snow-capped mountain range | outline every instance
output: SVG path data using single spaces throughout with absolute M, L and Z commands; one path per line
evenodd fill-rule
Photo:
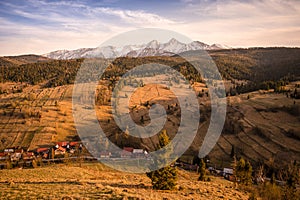
M 75 50 L 60 50 L 48 53 L 43 55 L 43 56 L 54 59 L 63 59 L 86 58 L 93 58 L 97 57 L 102 58 L 113 58 L 126 56 L 133 57 L 158 56 L 169 56 L 192 50 L 208 50 L 225 49 L 229 49 L 230 47 L 223 45 L 217 44 L 209 45 L 198 41 L 194 41 L 190 43 L 183 43 L 173 38 L 166 43 L 161 43 L 156 40 L 150 41 L 149 43 L 140 45 L 128 45 L 121 47 L 108 46 L 93 48 L 82 48 Z

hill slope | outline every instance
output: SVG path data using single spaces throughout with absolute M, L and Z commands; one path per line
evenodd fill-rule
M 198 174 L 179 170 L 178 189 L 173 191 L 159 191 L 151 189 L 151 180 L 144 174 L 130 174 L 112 170 L 100 164 L 91 163 L 93 164 L 83 164 L 82 168 L 72 164 L 68 166 L 63 165 L 49 166 L 35 169 L 13 170 L 0 170 L 0 177 L 1 193 L 0 200 L 4 197 L 11 199 L 71 199 L 147 199 L 151 200 L 164 199 L 217 199 L 248 199 L 248 194 L 234 189 L 233 183 L 217 177 L 212 177 L 212 182 L 201 182 L 197 181 Z
M 247 93 L 256 89 L 269 80 L 270 85 L 286 83 L 300 76 L 299 67 L 299 49 L 273 48 L 266 49 L 247 49 L 210 51 L 211 55 L 215 60 L 227 84 L 229 105 L 227 114 L 227 118 L 223 133 L 217 144 L 210 155 L 212 161 L 220 167 L 230 165 L 231 160 L 230 155 L 232 147 L 236 147 L 237 155 L 245 157 L 255 163 L 268 161 L 272 156 L 276 159 L 279 166 L 283 166 L 291 160 L 300 160 L 299 139 L 299 99 L 289 98 L 295 89 L 296 82 L 285 86 L 279 85 L 287 92 L 279 94 L 268 91 Z M 11 146 L 22 146 L 32 149 L 42 146 L 51 146 L 55 141 L 70 140 L 78 140 L 72 115 L 71 103 L 72 99 L 72 85 L 67 84 L 73 82 L 77 71 L 83 60 L 56 60 L 47 62 L 16 65 L 5 60 L 5 66 L 1 66 L 0 80 L 4 82 L 0 84 L 0 149 Z M 121 146 L 125 145 L 153 150 L 156 139 L 150 140 L 125 140 L 122 136 L 122 132 L 115 125 L 112 119 L 108 101 L 111 94 L 108 89 L 116 83 L 117 77 L 136 66 L 145 63 L 156 62 L 173 66 L 173 68 L 181 72 L 190 80 L 202 80 L 185 61 L 177 57 L 146 57 L 144 58 L 119 58 L 114 60 L 105 74 L 100 86 L 105 92 L 97 97 L 106 98 L 107 103 L 100 103 L 99 98 L 96 107 L 101 124 L 107 132 L 110 139 Z M 168 101 L 161 101 L 166 109 L 177 102 L 166 88 L 156 88 L 152 86 L 145 86 L 140 92 L 140 97 L 131 102 L 137 105 L 138 111 L 134 116 L 138 124 L 142 113 L 147 121 L 148 107 L 139 105 L 156 99 L 158 89 L 161 97 L 165 96 Z M 205 94 L 207 90 L 202 82 L 198 88 L 197 82 L 194 86 L 197 94 L 204 93 L 197 98 L 202 105 L 201 110 L 202 115 L 201 124 L 198 131 L 198 135 L 186 155 L 193 157 L 197 154 L 209 123 L 210 110 L 209 101 Z M 179 122 L 180 109 L 170 111 L 166 127 L 171 136 L 176 133 L 176 128 Z M 242 84 L 244 88 L 244 94 L 234 96 L 229 88 L 237 90 Z

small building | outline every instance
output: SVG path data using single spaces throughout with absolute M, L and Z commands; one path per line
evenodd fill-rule
M 10 159 L 11 157 L 11 161 L 19 161 L 22 157 L 22 153 L 20 152 L 16 152 L 12 154 L 11 153 Z
M 136 158 L 145 158 L 148 154 L 149 153 L 145 150 L 141 149 L 133 149 L 132 156 Z
M 37 155 L 42 156 L 40 157 L 47 159 L 45 158 L 49 158 L 48 157 L 50 149 L 45 147 L 44 148 L 40 148 L 36 149 L 36 151 Z
M 79 144 L 79 142 L 74 141 L 69 143 L 70 147 L 70 148 L 74 148 L 78 146 Z
M 43 147 L 44 148 L 40 148 L 36 149 L 36 152 L 41 155 L 41 154 L 48 153 L 49 152 L 49 148 Z
M 9 159 L 9 155 L 8 154 L 3 152 L 2 154 L 0 151 L 0 163 L 1 161 L 5 161 L 5 160 Z
M 123 150 L 129 152 L 133 152 L 134 148 L 130 147 L 124 147 Z
M 128 158 L 131 157 L 133 152 L 134 148 L 130 147 L 124 147 L 121 153 L 120 152 L 120 157 L 124 158 Z
M 32 152 L 27 152 L 23 153 L 23 160 L 25 161 L 29 161 L 34 159 L 34 153 Z
M 112 152 L 107 151 L 104 151 L 100 152 L 100 158 L 110 158 L 112 154 L 110 153 Z
M 70 144 L 69 143 L 68 141 L 64 141 L 62 142 L 58 142 L 57 141 L 56 146 L 62 147 L 66 147 Z
M 233 169 L 229 168 L 224 168 L 223 171 L 224 175 L 228 174 L 229 175 L 233 175 Z
M 12 147 L 4 149 L 4 153 L 14 153 L 15 149 L 14 147 Z
M 21 147 L 20 149 L 16 149 L 15 152 L 16 153 L 21 153 L 21 155 L 24 151 Z
M 132 153 L 133 151 L 133 154 L 144 154 L 144 150 L 142 149 L 133 149 Z
M 55 155 L 64 155 L 66 153 L 66 149 L 60 146 L 56 149 L 55 150 Z

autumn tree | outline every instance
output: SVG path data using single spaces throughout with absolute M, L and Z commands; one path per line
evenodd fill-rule
M 300 175 L 299 168 L 296 161 L 295 161 L 289 165 L 287 171 L 287 176 L 286 185 L 284 191 L 284 199 L 292 200 L 296 199 L 295 200 L 300 198 L 300 195 L 299 190 L 297 193 L 297 184 L 299 184 L 300 178 L 299 179 Z
M 240 182 L 242 184 L 247 185 L 251 185 L 252 183 L 252 167 L 249 161 L 245 161 L 243 158 L 239 158 L 241 159 L 236 163 L 235 172 L 236 177 Z

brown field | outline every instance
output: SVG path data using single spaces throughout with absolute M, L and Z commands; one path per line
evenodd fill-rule
M 36 85 L 34 86 L 29 86 L 24 89 L 22 93 L 16 93 L 2 94 L 0 100 L 1 115 L 0 120 L 0 149 L 18 146 L 26 147 L 32 150 L 41 146 L 46 146 L 53 145 L 54 142 L 69 139 L 75 136 L 76 131 L 73 122 L 71 110 L 71 96 L 72 86 L 64 86 L 53 88 L 41 88 L 41 86 Z
M 288 98 L 283 94 L 275 94 L 270 91 L 259 91 L 232 97 L 228 97 L 227 121 L 226 121 L 223 133 L 210 155 L 211 160 L 213 164 L 220 168 L 229 166 L 232 160 L 229 155 L 233 144 L 237 149 L 238 155 L 242 156 L 251 161 L 267 161 L 271 158 L 275 158 L 279 165 L 288 163 L 292 160 L 300 160 L 300 140 L 299 142 L 300 129 L 299 116 L 292 113 L 299 110 L 300 101 Z M 21 146 L 26 147 L 30 150 L 43 146 L 52 146 L 56 141 L 73 140 L 78 140 L 73 120 L 72 111 L 72 86 L 68 85 L 52 88 L 42 88 L 42 84 L 33 86 L 28 85 L 22 92 L 16 93 L 0 94 L 0 149 L 13 146 Z M 159 102 L 167 109 L 168 105 L 173 105 L 177 102 L 172 96 L 172 92 L 164 87 L 153 85 L 147 85 L 136 90 L 130 101 L 131 116 L 136 123 L 140 123 L 140 117 L 144 114 L 145 124 L 149 122 L 148 110 L 150 108 L 143 105 L 146 102 Z M 108 119 L 112 119 L 110 106 L 104 105 L 100 106 L 96 106 L 98 118 L 102 127 L 110 139 L 120 145 L 117 139 L 122 140 L 121 132 L 111 120 L 108 124 Z M 209 124 L 209 98 L 205 96 L 198 99 L 201 104 L 201 115 L 206 116 L 206 120 L 202 121 L 199 127 L 197 136 L 192 144 L 190 149 L 185 153 L 188 155 L 196 155 L 202 142 Z M 175 135 L 179 124 L 180 110 L 172 109 L 168 115 L 168 119 L 164 127 L 171 137 Z M 149 139 L 133 139 L 122 144 L 138 148 L 142 147 L 153 151 L 157 138 L 154 137 Z M 197 92 L 207 89 L 203 84 L 196 83 L 194 87 Z M 1 88 L 12 88 L 18 84 L 11 83 L 1 84 Z M 120 100 L 124 102 L 124 98 Z
M 0 183 L 1 187 L 0 194 L 0 199 L 92 199 L 143 199 L 147 200 L 170 199 L 222 199 L 248 199 L 248 194 L 236 188 L 233 183 L 218 177 L 210 177 L 212 182 L 203 182 L 197 181 L 198 175 L 195 173 L 179 170 L 178 177 L 178 185 L 174 191 L 161 191 L 152 189 L 150 179 L 144 174 L 133 174 L 116 171 L 97 163 L 84 163 L 81 168 L 76 164 L 71 164 L 67 165 L 61 164 L 32 169 L 24 169 L 0 170 Z

